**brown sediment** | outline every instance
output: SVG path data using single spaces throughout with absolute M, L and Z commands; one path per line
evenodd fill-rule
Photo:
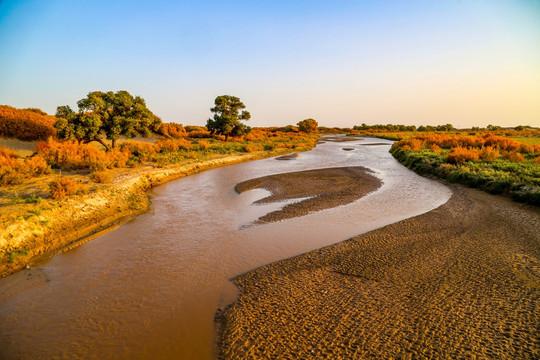
M 220 334 L 219 359 L 301 359 L 305 358 L 332 359 L 392 358 L 399 359 L 470 358 L 495 359 L 540 359 L 540 210 L 460 186 L 451 186 L 454 194 L 447 203 L 428 213 L 381 228 L 335 245 L 265 266 L 234 279 L 234 283 L 241 289 L 241 296 L 217 317 Z
M 355 137 L 337 136 L 324 136 L 320 141 L 324 142 L 328 141 L 333 142 L 346 142 L 357 141 L 361 141 L 364 139 Z
M 353 148 L 342 148 L 342 150 L 347 151 L 351 151 L 356 149 Z
M 8 191 L 24 194 L 36 194 L 40 196 L 48 196 L 48 184 L 54 177 L 34 179 L 25 184 L 15 187 L 2 189 L 0 208 L 0 277 L 8 275 L 60 252 L 71 249 L 106 232 L 147 211 L 151 207 L 146 191 L 153 187 L 178 178 L 209 169 L 236 163 L 263 158 L 277 154 L 266 152 L 232 155 L 220 156 L 204 161 L 195 161 L 191 163 L 158 168 L 151 166 L 144 166 L 134 169 L 120 169 L 114 172 L 114 180 L 112 184 L 94 184 L 89 194 L 79 195 L 57 200 L 43 199 L 37 204 L 20 203 L 10 204 Z
M 240 193 L 257 188 L 262 188 L 270 191 L 272 195 L 259 200 L 254 203 L 261 204 L 303 198 L 308 198 L 297 202 L 289 204 L 281 209 L 267 214 L 258 219 L 257 223 L 273 222 L 305 215 L 311 212 L 323 210 L 350 203 L 369 193 L 374 191 L 382 185 L 381 181 L 372 175 L 369 169 L 362 167 L 342 167 L 340 168 L 329 168 L 287 173 L 272 175 L 245 181 L 236 185 L 236 191 Z
M 293 160 L 297 158 L 298 157 L 298 153 L 292 153 L 290 154 L 277 157 L 276 156 L 276 160 Z

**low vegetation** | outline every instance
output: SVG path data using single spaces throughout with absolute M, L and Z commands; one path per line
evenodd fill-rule
M 17 109 L 13 107 L 5 105 L 0 105 L 0 137 L 14 138 L 27 141 L 40 140 L 44 140 L 56 134 L 56 130 L 53 126 L 56 117 L 48 115 L 44 112 L 38 109 Z
M 390 150 L 394 157 L 408 167 L 422 174 L 432 174 L 451 181 L 482 189 L 491 193 L 509 195 L 515 200 L 540 206 L 540 144 L 529 144 L 489 133 L 480 136 L 467 136 L 432 134 L 419 135 L 403 139 L 395 143 Z

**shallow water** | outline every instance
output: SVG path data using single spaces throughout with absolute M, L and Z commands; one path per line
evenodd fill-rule
M 213 319 L 217 308 L 224 306 L 235 298 L 237 291 L 228 279 L 262 265 L 347 239 L 353 236 L 433 209 L 446 202 L 450 196 L 449 189 L 437 182 L 422 178 L 398 163 L 389 153 L 389 145 L 363 146 L 359 144 L 381 143 L 381 139 L 366 139 L 356 142 L 328 142 L 291 160 L 264 159 L 210 170 L 165 184 L 152 190 L 153 213 L 145 214 L 117 229 L 68 252 L 58 255 L 38 266 L 0 280 L 0 358 L 20 359 L 215 359 L 215 333 Z M 365 165 L 384 182 L 380 189 L 353 203 L 294 219 L 256 226 L 246 226 L 262 215 L 278 208 L 284 204 L 252 205 L 254 201 L 267 195 L 265 190 L 253 190 L 239 195 L 233 190 L 236 184 L 247 179 L 273 174 L 320 168 Z M 345 152 L 342 147 L 355 148 Z

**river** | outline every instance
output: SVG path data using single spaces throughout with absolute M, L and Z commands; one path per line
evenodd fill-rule
M 214 359 L 216 355 L 214 315 L 217 310 L 236 298 L 237 290 L 228 279 L 265 264 L 323 247 L 388 224 L 429 211 L 446 202 L 452 194 L 448 188 L 437 182 L 419 176 L 398 163 L 388 152 L 391 142 L 385 140 L 365 138 L 354 142 L 326 142 L 292 160 L 263 159 L 210 170 L 173 181 L 155 188 L 151 193 L 153 210 L 102 236 L 26 270 L 0 280 L 0 359 Z M 365 166 L 384 182 L 378 190 L 350 204 L 292 219 L 262 225 L 248 226 L 259 217 L 278 208 L 284 204 L 252 205 L 254 201 L 267 195 L 266 190 L 253 190 L 239 195 L 233 190 L 236 184 L 248 179 L 274 174 L 321 168 L 345 166 Z M 344 146 L 355 150 L 344 151 Z

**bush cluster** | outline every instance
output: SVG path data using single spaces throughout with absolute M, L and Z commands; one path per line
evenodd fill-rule
M 0 147 L 0 186 L 7 185 L 13 185 L 20 184 L 25 179 L 49 173 L 50 171 L 50 167 L 42 156 L 35 156 L 24 159 L 19 159 L 14 151 L 6 148 Z
M 540 146 L 522 143 L 515 140 L 488 134 L 480 136 L 453 136 L 433 134 L 429 134 L 401 140 L 395 143 L 390 150 L 393 156 L 408 167 L 420 173 L 432 174 L 446 179 L 450 181 L 464 184 L 468 186 L 480 188 L 491 193 L 508 195 L 516 200 L 540 206 Z
M 62 142 L 50 139 L 45 142 L 39 142 L 37 145 L 37 152 L 42 157 L 53 167 L 68 170 L 79 170 L 83 169 L 98 170 L 103 170 L 109 168 L 124 167 L 132 153 L 123 149 L 116 149 L 106 152 L 87 144 L 79 144 L 75 141 L 64 141 Z
M 88 192 L 88 186 L 80 183 L 71 179 L 67 177 L 61 176 L 52 181 L 49 185 L 51 193 L 52 198 L 57 199 L 62 198 L 66 196 L 79 194 Z
M 5 105 L 0 105 L 0 136 L 19 139 L 25 141 L 44 140 L 51 136 L 55 135 L 56 131 L 53 125 L 55 121 L 55 117 L 47 114 L 38 109 L 17 109 L 13 107 Z

